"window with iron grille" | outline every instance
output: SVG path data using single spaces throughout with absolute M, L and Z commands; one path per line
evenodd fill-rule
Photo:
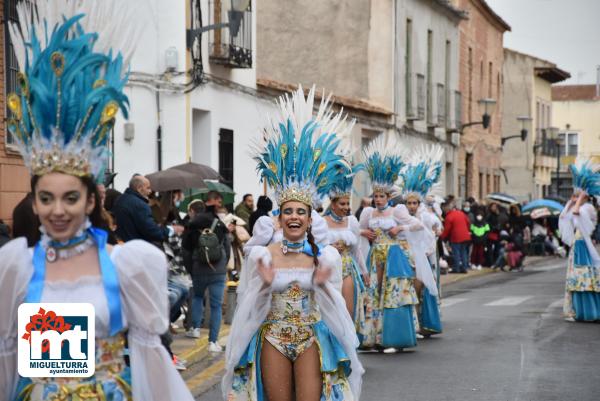
M 445 88 L 443 84 L 439 83 L 437 85 L 437 121 L 439 126 L 445 126 L 446 122 L 446 101 Z
M 425 81 L 425 76 L 421 74 L 417 74 L 417 116 L 419 120 L 423 120 L 425 117 L 426 88 Z
M 6 22 L 4 26 L 5 44 L 6 42 L 4 63 L 5 67 L 5 96 L 12 92 L 16 92 L 17 86 L 17 74 L 19 70 L 17 59 L 14 50 L 13 44 L 8 31 L 8 22 L 14 23 L 18 23 L 17 4 L 24 0 L 5 0 L 4 7 L 4 13 Z M 6 144 L 15 144 L 14 139 L 7 129 L 6 140 Z M 6 106 L 5 115 L 7 119 L 12 118 L 12 113 Z
M 210 20 L 209 24 L 214 24 L 227 23 L 227 26 L 209 31 L 209 57 L 210 61 L 233 68 L 252 68 L 252 3 L 250 2 L 247 9 L 242 12 L 232 11 L 230 0 L 211 0 L 209 3 L 209 16 Z
M 233 131 L 229 129 L 225 129 L 221 128 L 219 132 L 219 174 L 224 178 L 220 181 L 233 189 L 233 178 L 234 156 Z

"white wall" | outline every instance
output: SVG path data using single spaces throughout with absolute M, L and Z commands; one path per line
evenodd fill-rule
M 126 88 L 130 103 L 130 121 L 135 127 L 135 138 L 129 142 L 124 140 L 124 119 L 120 118 L 115 127 L 115 170 L 118 174 L 115 183 L 115 189 L 124 190 L 133 173 L 149 174 L 158 170 L 157 129 L 159 122 L 162 127 L 162 169 L 188 161 L 188 156 L 192 161 L 209 165 L 218 170 L 218 138 L 220 128 L 232 129 L 234 133 L 234 188 L 237 202 L 247 192 L 257 195 L 263 190 L 254 169 L 255 165 L 248 153 L 251 141 L 260 136 L 260 128 L 266 119 L 265 115 L 275 109 L 271 102 L 215 83 L 202 84 L 187 96 L 180 91 L 160 91 L 160 115 L 157 111 L 157 92 L 150 87 L 140 86 L 138 78 Z M 183 72 L 186 68 L 186 15 L 188 1 L 169 2 L 158 0 L 127 0 L 135 3 L 145 21 L 141 37 L 131 64 L 132 78 L 147 77 L 177 84 L 182 84 L 190 79 Z M 203 36 L 203 60 L 205 72 L 251 89 L 256 88 L 256 18 L 253 22 L 253 69 L 234 69 L 210 64 L 208 54 L 208 34 Z M 165 50 L 174 46 L 178 53 L 178 71 L 169 75 L 162 75 L 165 71 Z M 208 1 L 202 1 L 203 24 L 208 25 Z

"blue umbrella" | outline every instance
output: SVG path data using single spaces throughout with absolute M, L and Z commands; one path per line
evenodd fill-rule
M 530 202 L 521 209 L 524 214 L 529 214 L 535 210 L 545 208 L 549 210 L 553 214 L 559 214 L 563 209 L 563 205 L 556 201 L 548 199 L 538 199 Z

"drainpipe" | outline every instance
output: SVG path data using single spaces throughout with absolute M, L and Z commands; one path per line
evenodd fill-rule
M 596 97 L 600 97 L 600 65 L 598 65 L 597 68 L 597 74 L 596 91 Z
M 162 135 L 161 116 L 160 97 L 160 93 L 157 89 L 156 94 L 157 120 L 157 138 L 156 136 L 157 144 L 157 157 L 158 171 L 162 171 Z

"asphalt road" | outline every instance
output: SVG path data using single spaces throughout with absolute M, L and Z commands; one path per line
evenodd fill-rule
M 431 339 L 421 340 L 414 351 L 391 355 L 372 353 L 361 353 L 360 357 L 366 369 L 361 401 L 472 401 L 600 401 L 600 324 L 564 322 L 561 314 L 566 260 L 554 259 L 520 273 L 497 273 L 449 285 L 445 289 L 442 313 L 445 333 Z M 220 401 L 218 389 L 214 389 L 197 400 Z

